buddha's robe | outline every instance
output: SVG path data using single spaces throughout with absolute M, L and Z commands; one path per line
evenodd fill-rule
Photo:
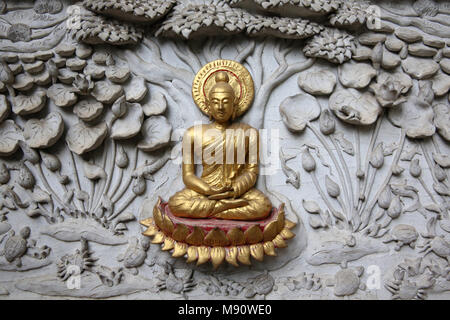
M 258 166 L 259 141 L 257 130 L 246 124 L 236 123 L 231 125 L 228 129 L 232 129 L 234 134 L 231 139 L 224 131 L 221 136 L 214 139 L 204 134 L 204 129 L 200 129 L 201 134 L 193 135 L 194 140 L 201 136 L 201 141 L 196 141 L 201 147 L 201 151 L 203 171 L 201 177 L 204 182 L 210 186 L 219 188 L 223 187 L 225 182 L 231 183 L 235 195 L 229 199 L 245 199 L 248 204 L 235 208 L 220 210 L 222 200 L 209 200 L 208 196 L 187 188 L 178 192 L 169 199 L 169 207 L 174 216 L 194 218 L 214 218 L 234 220 L 258 220 L 266 218 L 270 214 L 272 206 L 270 200 L 260 191 L 254 188 L 259 171 Z M 234 161 L 226 158 L 227 148 L 234 148 Z M 209 161 L 204 156 L 211 155 L 215 160 L 217 154 L 223 155 L 222 161 Z M 253 130 L 253 134 L 249 134 L 248 130 Z

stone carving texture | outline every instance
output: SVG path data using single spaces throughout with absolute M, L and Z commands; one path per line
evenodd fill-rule
M 177 298 L 282 299 L 450 299 L 449 133 L 450 47 L 449 7 L 445 1 L 427 0 L 384 1 L 302 0 L 152 0 L 0 1 L 0 295 L 4 298 L 68 297 L 105 299 L 113 297 L 173 299 Z M 173 245 L 162 243 L 163 251 L 140 234 L 143 230 L 137 221 L 151 217 L 157 199 L 182 188 L 179 158 L 182 132 L 196 121 L 209 121 L 192 103 L 191 89 L 194 76 L 204 64 L 220 58 L 234 60 L 247 66 L 255 82 L 255 101 L 252 109 L 241 120 L 257 128 L 278 130 L 280 148 L 268 154 L 264 166 L 274 162 L 281 164 L 272 174 L 260 176 L 258 184 L 275 205 L 284 201 L 287 218 L 298 224 L 292 231 L 297 235 L 276 258 L 252 262 L 253 268 L 222 266 L 215 272 L 209 264 L 199 266 L 172 259 Z M 70 289 L 67 285 L 73 273 L 80 276 L 81 289 Z

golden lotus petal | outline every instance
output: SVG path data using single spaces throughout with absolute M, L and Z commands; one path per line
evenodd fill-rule
M 188 249 L 188 245 L 184 243 L 175 242 L 174 245 L 174 250 L 172 256 L 176 258 L 184 256 L 187 252 Z
M 234 247 L 230 247 L 226 248 L 226 253 L 225 260 L 230 264 L 236 267 L 240 266 L 239 265 L 237 262 L 237 255 L 238 251 L 237 247 L 233 246 Z
M 150 225 L 143 233 L 143 235 L 148 236 L 152 236 L 156 235 L 156 233 L 160 230 L 154 225 Z
M 218 269 L 217 268 L 223 261 L 225 257 L 226 253 L 225 248 L 221 247 L 215 247 L 211 248 L 211 259 L 213 266 L 214 269 Z
M 291 229 L 295 227 L 296 225 L 297 224 L 287 219 L 285 219 L 285 227 L 289 229 Z
M 171 238 L 166 236 L 165 241 L 164 239 L 164 244 L 162 248 L 162 251 L 168 251 L 174 248 L 174 240 Z
M 263 244 L 264 252 L 266 255 L 271 256 L 276 256 L 275 246 L 274 245 L 272 241 L 268 241 Z
M 189 245 L 199 246 L 203 244 L 203 240 L 205 236 L 204 231 L 200 228 L 195 226 L 191 234 L 189 234 L 186 238 L 186 243 L 191 244 Z
M 152 241 L 153 244 L 159 244 L 164 242 L 165 238 L 165 236 L 163 232 L 159 231 L 155 234 L 155 235 Z
M 210 247 L 202 246 L 200 247 L 198 247 L 198 257 L 197 266 L 202 264 L 205 263 L 210 260 Z
M 264 229 L 263 235 L 263 239 L 264 241 L 268 241 L 273 240 L 278 233 L 277 230 L 278 226 L 278 222 L 277 221 L 273 221 L 266 225 L 266 226 Z
M 188 263 L 196 261 L 198 258 L 198 247 L 193 246 L 189 246 L 187 250 L 187 255 L 188 257 L 186 262 Z
M 227 246 L 229 245 L 229 241 L 226 236 L 225 232 L 219 228 L 215 228 L 209 232 L 204 239 L 204 244 L 208 246 L 214 247 L 219 246 Z
M 279 233 L 272 241 L 275 246 L 275 247 L 279 248 L 283 248 L 287 247 L 286 243 Z
M 241 263 L 247 265 L 251 265 L 250 256 L 250 250 L 249 246 L 240 246 L 236 248 L 238 249 L 237 257 L 237 260 Z
M 260 225 L 253 225 L 245 231 L 244 236 L 245 234 L 246 243 L 249 244 L 254 244 L 262 241 L 263 239 L 263 234 L 259 226 Z
M 159 200 L 158 203 L 154 206 L 153 213 L 153 217 L 156 225 L 161 229 L 163 229 L 163 217 L 161 212 L 159 208 Z
M 250 253 L 253 258 L 259 261 L 263 261 L 264 255 L 264 251 L 263 246 L 261 243 L 257 243 L 257 244 L 250 245 Z
M 284 228 L 285 224 L 284 206 L 284 204 L 283 204 L 280 206 L 280 210 L 278 214 L 277 221 L 278 222 L 277 227 L 277 233 L 280 233 L 283 228 Z
M 245 237 L 244 233 L 241 229 L 236 227 L 228 231 L 227 236 L 230 242 L 230 244 L 234 246 L 241 245 L 245 244 Z
M 153 224 L 153 220 L 154 222 L 153 218 L 149 218 L 139 221 L 140 224 L 146 227 L 148 227 Z
M 162 230 L 168 235 L 171 236 L 174 231 L 174 227 L 173 223 L 166 214 L 165 216 L 164 214 L 163 219 L 163 226 Z
M 287 228 L 285 228 L 280 232 L 280 236 L 281 235 L 283 239 L 288 240 L 293 238 L 294 236 L 295 238 L 295 234 Z
M 189 228 L 186 225 L 182 224 L 177 224 L 172 234 L 172 238 L 176 241 L 184 242 L 189 234 L 190 232 Z

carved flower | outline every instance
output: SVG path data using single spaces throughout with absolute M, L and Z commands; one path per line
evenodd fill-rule
M 392 75 L 387 73 L 381 73 L 377 78 L 377 83 L 373 83 L 370 87 L 371 91 L 374 93 L 377 100 L 382 107 L 393 107 L 398 105 L 408 100 L 403 95 L 407 93 L 412 86 L 412 82 L 411 78 L 407 75 L 403 73 L 397 73 Z
M 72 84 L 74 88 L 73 87 L 73 92 L 74 92 L 80 95 L 89 95 L 93 89 L 94 89 L 95 85 L 94 81 L 91 80 L 91 76 L 90 75 L 86 76 L 82 74 L 77 74 Z
M 307 43 L 303 49 L 304 54 L 309 57 L 315 57 L 325 59 L 336 64 L 340 64 L 351 59 L 353 53 L 356 48 L 354 41 L 354 37 L 343 31 L 327 28 L 319 34 L 315 36 L 310 40 Z

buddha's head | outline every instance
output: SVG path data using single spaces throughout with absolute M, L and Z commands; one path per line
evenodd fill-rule
M 223 71 L 216 73 L 215 79 L 216 83 L 211 89 L 207 98 L 206 103 L 210 117 L 214 118 L 218 123 L 224 123 L 230 120 L 235 118 L 235 112 L 237 101 L 234 91 L 232 87 L 229 83 L 229 78 L 227 73 Z

